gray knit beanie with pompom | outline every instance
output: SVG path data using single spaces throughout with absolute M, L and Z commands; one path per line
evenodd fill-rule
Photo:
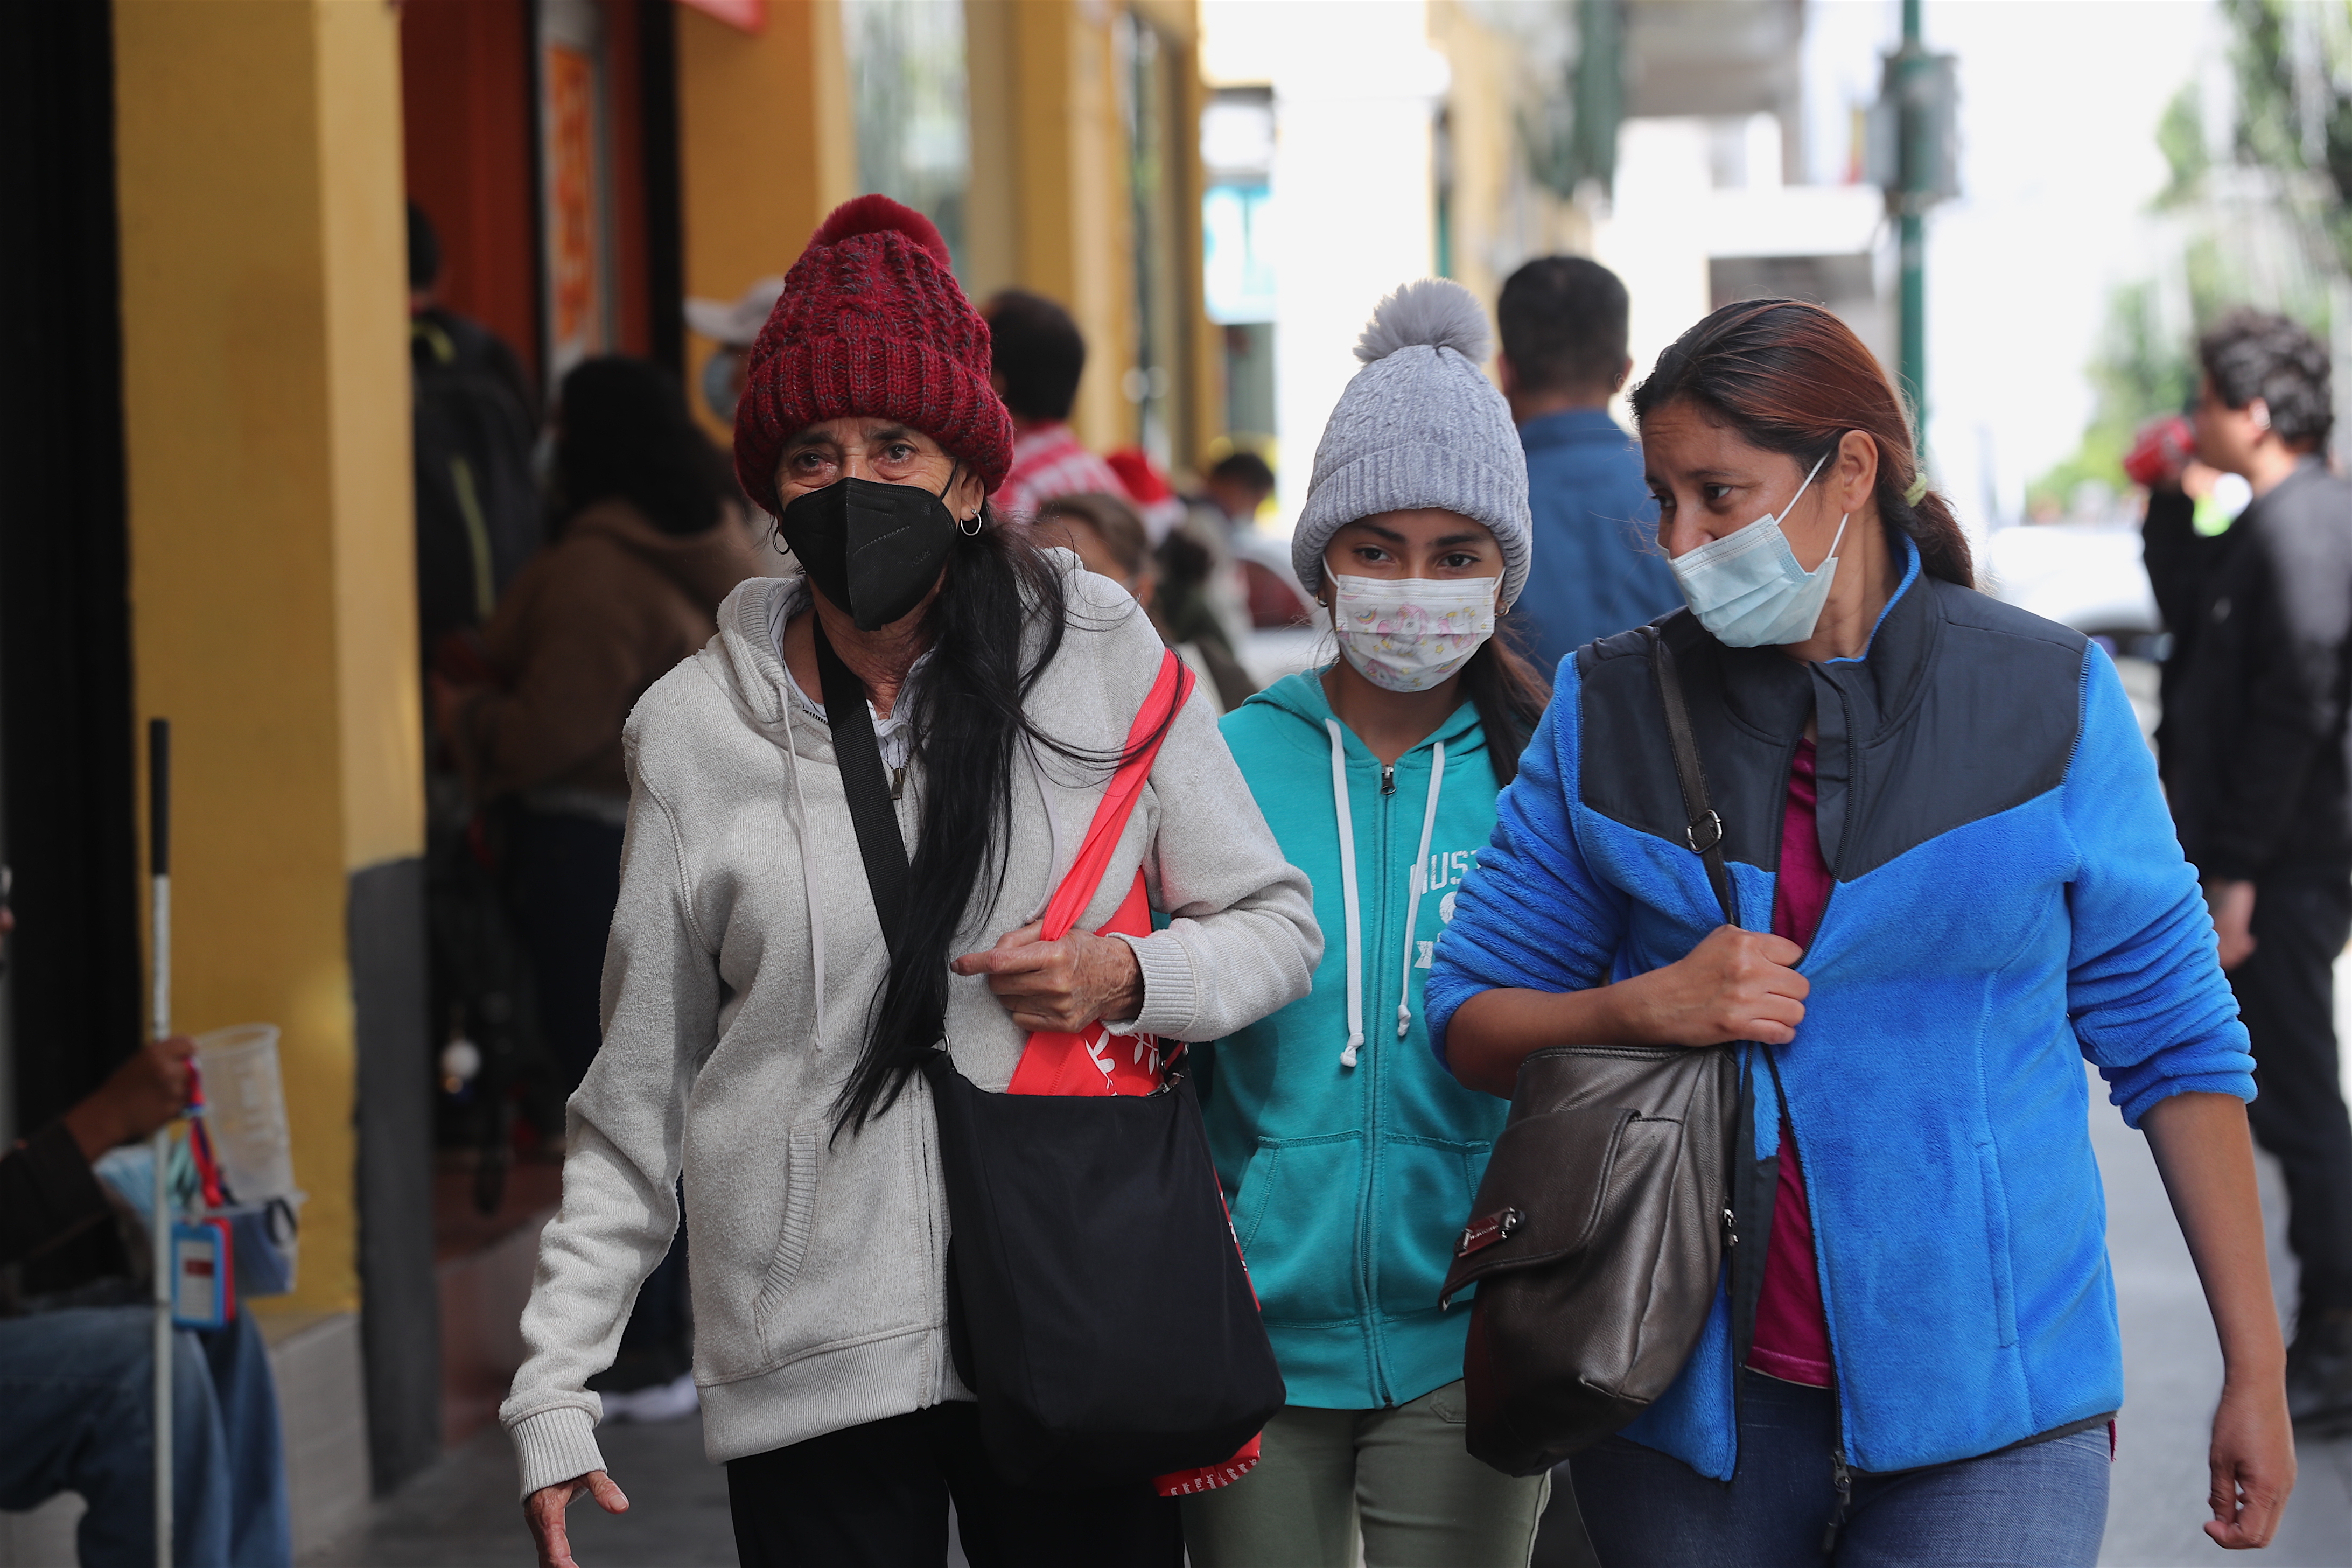
M 1476 521 L 1493 531 L 1504 559 L 1498 605 L 1507 610 L 1517 597 L 1530 567 L 1531 527 L 1524 453 L 1506 400 L 1479 369 L 1490 341 L 1486 318 L 1475 297 L 1457 282 L 1431 279 L 1409 283 L 1380 301 L 1354 352 L 1364 366 L 1347 385 L 1318 443 L 1308 492 L 1291 547 L 1295 574 L 1310 596 L 1322 591 L 1324 551 L 1339 528 L 1381 511 L 1443 507 Z

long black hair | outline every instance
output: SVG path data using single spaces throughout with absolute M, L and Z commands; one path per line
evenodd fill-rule
M 1521 755 L 1552 695 L 1549 682 L 1537 666 L 1517 645 L 1526 637 L 1525 625 L 1506 616 L 1499 616 L 1496 633 L 1475 651 L 1462 671 L 1461 693 L 1476 708 L 1496 784 L 1506 786 L 1515 779 Z
M 734 493 L 731 471 L 716 446 L 693 421 L 677 384 L 666 370 L 649 362 L 616 355 L 586 359 L 565 375 L 559 394 L 560 425 L 555 451 L 554 533 L 582 510 L 612 498 L 625 500 L 665 534 L 682 536 L 703 532 L 720 520 L 723 500 Z
M 978 533 L 960 539 L 924 626 L 931 653 L 904 689 L 924 780 L 921 825 L 910 856 L 906 921 L 871 1012 L 862 1049 L 835 1104 L 835 1136 L 887 1110 L 936 1045 L 948 996 L 949 964 L 971 910 L 992 905 L 1006 873 L 1016 749 L 1024 740 L 1082 765 L 1114 768 L 1124 755 L 1076 747 L 1040 730 L 1025 711 L 1030 691 L 1061 648 L 1070 611 L 1059 566 L 988 504 Z

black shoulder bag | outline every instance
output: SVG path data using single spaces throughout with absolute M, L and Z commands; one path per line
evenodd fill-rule
M 1468 1451 L 1508 1475 L 1535 1475 L 1628 1423 L 1667 1389 L 1696 1346 L 1710 1312 L 1731 1225 L 1729 1176 L 1741 1088 L 1735 1047 L 1561 1045 L 1532 1053 L 1521 1066 L 1507 1122 L 1495 1147 L 1444 1287 L 1441 1305 L 1475 1283 L 1465 1359 Z M 1644 627 L 1686 815 L 1688 845 L 1701 856 L 1727 924 L 1739 925 L 1738 905 L 1673 656 L 1654 627 Z
M 1223 1465 L 1283 1405 L 1286 1395 L 1224 1207 L 1194 1092 L 1179 1073 L 1150 1096 L 1087 1098 L 982 1091 L 954 1068 L 945 1043 L 923 1065 L 933 1096 L 952 1234 L 948 1260 L 950 1339 L 958 1373 L 978 1396 L 982 1434 L 993 1465 L 1008 1482 L 1033 1488 L 1076 1490 Z M 903 929 L 908 859 L 862 687 L 818 631 L 816 645 L 829 726 L 865 868 L 886 940 L 895 946 Z

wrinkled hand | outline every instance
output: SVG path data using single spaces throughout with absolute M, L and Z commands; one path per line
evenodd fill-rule
M 1624 983 L 1633 1031 L 1639 1038 L 1654 1043 L 1706 1046 L 1736 1040 L 1752 1040 L 1769 1045 L 1789 1044 L 1803 1016 L 1811 984 L 1792 967 L 1803 954 L 1798 944 L 1770 933 L 1722 926 L 1714 931 L 1683 959 Z
M 2216 879 L 2206 884 L 2206 893 L 2217 935 L 2219 965 L 2226 972 L 2234 969 L 2253 952 L 2257 943 L 2250 930 L 2255 900 L 2255 885 L 2252 881 Z
M 2227 1550 L 2262 1549 L 2270 1542 L 2295 1479 L 2297 1461 L 2283 1384 L 2273 1376 L 2249 1386 L 2227 1382 L 2215 1415 L 2209 1460 L 2212 1486 L 2208 1499 L 2214 1517 L 2202 1527 L 2210 1539 Z
M 960 956 L 950 965 L 954 973 L 966 976 L 983 974 L 1016 1025 L 1030 1031 L 1079 1032 L 1098 1020 L 1127 1021 L 1139 1016 L 1145 996 L 1141 971 L 1133 950 L 1122 940 L 1073 931 L 1055 942 L 1040 942 L 1042 921 L 1003 934 L 992 950 Z
M 584 1494 L 591 1495 L 607 1513 L 624 1514 L 630 1506 L 625 1494 L 602 1468 L 574 1479 L 538 1489 L 524 1500 L 523 1510 L 537 1550 L 540 1568 L 578 1568 L 571 1552 L 564 1513 L 570 1503 Z
M 147 1043 L 118 1068 L 100 1088 L 67 1112 L 63 1121 L 86 1158 L 92 1161 L 114 1147 L 144 1137 L 183 1114 L 189 1098 L 190 1063 L 197 1047 L 190 1037 L 179 1036 Z

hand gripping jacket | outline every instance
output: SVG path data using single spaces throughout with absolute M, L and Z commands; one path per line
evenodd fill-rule
M 2097 1066 L 2129 1123 L 2169 1094 L 2198 1089 L 2252 1097 L 2251 1061 L 2195 879 L 2181 857 L 2133 712 L 2106 655 L 2076 633 L 1921 574 L 1913 550 L 1906 573 L 1862 658 L 1806 666 L 1775 648 L 1726 648 L 1680 611 L 1659 623 L 1679 662 L 1743 914 L 1760 928 L 1770 910 L 1787 778 L 1808 714 L 1818 714 L 1819 836 L 1836 884 L 1801 967 L 1812 988 L 1794 1042 L 1750 1056 L 1756 1100 L 1738 1169 L 1769 1173 L 1785 1104 L 1807 1180 L 1846 1458 L 1864 1471 L 1893 1471 L 1979 1455 L 2112 1413 L 2123 1403 L 2121 1357 L 2082 1057 Z M 1720 919 L 1701 863 L 1684 844 L 1681 797 L 1640 634 L 1627 633 L 1580 649 L 1526 757 L 1438 951 L 1428 992 L 1433 1046 L 1465 997 L 1488 987 L 1589 988 L 1685 955 Z M 1732 1370 L 1745 1359 L 1766 1247 L 1769 1178 L 1745 1179 L 1739 1239 L 1707 1327 L 1677 1382 L 1623 1434 L 1726 1479 L 1737 1463 Z

